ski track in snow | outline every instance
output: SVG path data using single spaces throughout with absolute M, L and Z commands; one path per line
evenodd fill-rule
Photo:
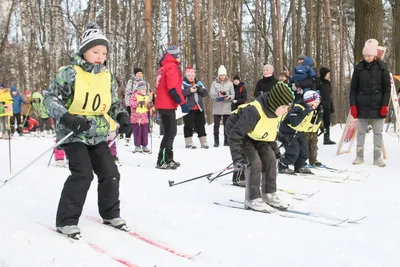
M 207 127 L 210 149 L 184 149 L 183 126 L 179 126 L 174 148 L 175 158 L 183 165 L 175 171 L 154 169 L 160 142 L 157 125 L 153 134 L 153 153 L 148 155 L 133 154 L 130 148 L 124 146 L 125 140 L 120 140 L 118 144 L 118 155 L 123 166 L 119 168 L 121 175 L 120 192 L 121 214 L 131 229 L 157 246 L 82 217 L 79 223 L 85 242 L 71 242 L 37 223 L 54 227 L 55 215 L 63 183 L 69 174 L 68 169 L 54 167 L 54 160 L 48 169 L 49 153 L 27 170 L 0 189 L 0 267 L 40 266 L 81 267 L 93 266 L 102 267 L 124 266 L 124 262 L 117 262 L 117 258 L 141 267 L 232 266 L 248 266 L 257 267 L 274 266 L 335 267 L 339 266 L 352 267 L 398 266 L 397 253 L 400 246 L 400 235 L 398 228 L 400 221 L 399 205 L 400 201 L 397 155 L 400 151 L 400 145 L 395 135 L 383 133 L 388 158 L 384 169 L 372 165 L 373 157 L 372 133 L 367 134 L 365 149 L 365 163 L 356 167 L 351 164 L 355 156 L 355 146 L 349 154 L 336 156 L 337 146 L 324 146 L 322 135 L 319 141 L 318 159 L 328 166 L 351 171 L 363 171 L 359 173 L 347 172 L 338 174 L 322 170 L 313 170 L 316 174 L 341 177 L 348 176 L 362 181 L 347 180 L 342 183 L 331 183 L 294 176 L 278 175 L 278 188 L 306 194 L 321 190 L 315 196 L 301 201 L 292 199 L 295 195 L 279 192 L 280 196 L 291 203 L 294 209 L 341 218 L 367 218 L 356 224 L 344 224 L 339 227 L 332 227 L 307 221 L 217 206 L 213 202 L 229 203 L 229 199 L 244 200 L 244 189 L 230 185 L 231 175 L 224 176 L 210 184 L 206 178 L 169 188 L 168 179 L 176 182 L 224 169 L 231 161 L 228 147 L 213 148 L 212 125 Z M 12 171 L 14 174 L 53 144 L 53 138 L 22 138 L 11 140 L 12 152 Z M 99 218 L 97 206 L 97 186 L 94 180 L 88 194 L 83 214 Z M 8 140 L 0 140 L 0 180 L 9 179 Z M 338 125 L 331 129 L 332 140 L 339 140 L 342 130 Z M 168 249 L 187 256 L 202 252 L 192 260 L 170 253 Z M 88 242 L 102 249 L 104 254 L 90 247 Z M 196 133 L 193 139 L 195 145 L 200 145 Z

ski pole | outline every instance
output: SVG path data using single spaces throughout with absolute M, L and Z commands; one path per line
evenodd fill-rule
M 58 142 L 49 148 L 44 152 L 36 158 L 23 168 L 15 174 L 8 179 L 7 179 L 0 185 L 0 189 L 2 187 L 8 182 L 16 177 L 31 166 L 32 165 L 43 156 L 51 150 L 55 150 L 53 149 L 58 146 L 64 142 L 67 139 L 75 133 L 72 131 L 68 134 Z
M 108 146 L 110 147 L 116 142 L 120 135 L 119 132 L 116 136 Z
M 11 152 L 11 135 L 10 120 L 10 116 L 8 116 L 8 129 L 7 133 L 8 131 L 9 151 L 9 167 L 10 175 L 12 175 L 12 160 L 11 155 L 12 157 Z
M 47 168 L 49 168 L 49 166 L 53 157 L 54 153 L 54 148 L 48 163 Z
M 196 180 L 200 179 L 205 178 L 209 179 L 211 183 L 211 180 L 209 178 L 215 174 L 219 173 L 220 174 L 228 170 L 230 170 L 234 168 L 232 167 L 228 167 L 233 164 L 230 164 L 229 166 L 221 171 L 218 171 L 214 172 L 199 176 L 186 180 L 176 183 L 173 181 L 169 180 L 168 182 L 170 187 L 185 183 Z M 220 177 L 224 175 L 226 175 L 233 172 L 233 170 L 229 172 L 219 176 Z

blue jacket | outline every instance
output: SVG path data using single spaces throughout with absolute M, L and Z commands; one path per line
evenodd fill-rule
M 24 104 L 25 104 L 25 102 L 22 97 L 18 92 L 15 86 L 14 86 L 12 87 L 11 88 L 10 93 L 13 100 L 12 109 L 14 114 L 20 114 L 21 112 L 21 105 Z M 11 93 L 15 91 L 16 93 L 17 91 L 17 95 L 15 95 L 15 96 Z
M 198 90 L 194 93 L 191 92 L 190 89 L 193 86 L 185 77 L 182 84 L 183 95 L 186 97 L 186 100 L 189 110 L 192 110 L 195 106 L 197 104 L 200 110 L 200 111 L 204 111 L 204 107 L 203 98 L 204 97 L 208 96 L 208 92 L 207 90 L 201 81 L 195 80 L 194 82 L 194 86 L 198 86 Z
M 312 67 L 312 66 L 314 63 L 313 59 L 310 57 L 306 57 L 301 65 L 295 67 L 294 75 L 293 78 L 294 82 L 304 81 L 305 80 L 311 78 L 313 78 L 317 75 Z

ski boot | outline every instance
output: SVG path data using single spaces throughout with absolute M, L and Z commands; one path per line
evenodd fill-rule
M 249 200 L 245 199 L 244 205 L 245 209 L 248 209 L 261 212 L 268 213 L 272 213 L 276 211 L 275 208 L 274 208 L 266 203 L 262 198 L 255 198 L 257 199 Z
M 82 237 L 80 234 L 80 230 L 77 225 L 66 225 L 68 226 L 56 227 L 58 233 L 62 234 L 68 237 L 73 239 L 78 240 L 82 239 Z
M 313 174 L 312 173 L 310 169 L 304 166 L 303 167 L 297 168 L 295 169 L 295 173 L 309 174 Z
M 287 210 L 290 205 L 287 203 L 281 200 L 276 192 L 272 193 L 263 193 L 262 196 L 263 201 L 269 205 L 277 209 L 282 210 Z
M 278 172 L 282 174 L 294 174 L 294 171 L 287 166 L 289 165 L 286 165 L 282 164 L 279 160 L 278 165 Z
M 126 221 L 119 217 L 118 218 L 110 219 L 103 219 L 103 223 L 110 226 L 123 231 L 129 232 L 130 230 L 126 225 Z
M 142 146 L 142 149 L 143 153 L 149 153 L 152 151 L 146 146 Z

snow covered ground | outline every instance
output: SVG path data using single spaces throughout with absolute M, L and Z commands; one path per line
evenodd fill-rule
M 175 158 L 183 164 L 176 172 L 154 169 L 160 140 L 157 133 L 152 134 L 154 153 L 150 155 L 133 154 L 120 141 L 118 154 L 123 166 L 119 168 L 121 175 L 121 213 L 134 233 L 130 235 L 112 229 L 82 217 L 79 224 L 86 242 L 72 242 L 47 228 L 54 227 L 56 209 L 63 184 L 69 173 L 68 169 L 54 167 L 54 163 L 46 169 L 50 154 L 46 155 L 25 172 L 0 189 L 0 267 L 41 266 L 85 267 L 138 266 L 176 267 L 181 266 L 241 266 L 263 267 L 268 266 L 347 267 L 398 266 L 398 253 L 400 245 L 400 226 L 398 159 L 400 148 L 397 138 L 387 134 L 383 135 L 387 151 L 387 167 L 381 168 L 372 165 L 372 133 L 367 134 L 365 164 L 356 167 L 351 164 L 355 156 L 355 148 L 350 154 L 335 156 L 337 146 L 323 146 L 320 139 L 319 160 L 330 166 L 350 170 L 342 174 L 336 174 L 325 171 L 314 171 L 318 174 L 351 176 L 345 183 L 333 183 L 293 176 L 278 176 L 278 188 L 304 193 L 321 191 L 311 198 L 302 201 L 294 200 L 291 195 L 282 192 L 281 197 L 291 202 L 293 209 L 343 218 L 368 217 L 356 225 L 347 223 L 335 227 L 296 218 L 288 218 L 214 205 L 213 201 L 229 203 L 229 199 L 244 200 L 244 189 L 231 186 L 231 175 L 223 177 L 210 184 L 206 178 L 174 187 L 168 187 L 168 180 L 180 181 L 225 168 L 231 161 L 228 147 L 211 148 L 207 150 L 188 150 L 184 148 L 184 140 L 181 125 L 175 143 Z M 24 138 L 12 140 L 12 168 L 14 173 L 52 145 L 53 139 Z M 0 181 L 9 178 L 8 141 L 0 139 Z M 97 191 L 95 181 L 88 195 L 83 214 L 99 218 L 97 207 Z M 339 140 L 341 133 L 340 126 L 332 128 L 332 140 Z M 207 128 L 209 143 L 213 144 L 211 127 Z M 201 251 L 194 259 L 187 259 L 184 255 L 193 255 Z

